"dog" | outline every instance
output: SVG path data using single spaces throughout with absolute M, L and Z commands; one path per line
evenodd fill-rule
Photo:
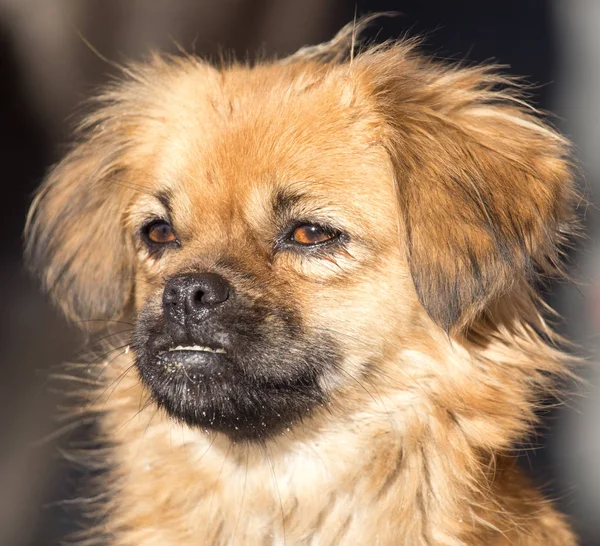
M 540 406 L 573 365 L 546 322 L 538 288 L 543 279 L 562 276 L 561 254 L 576 226 L 576 194 L 568 143 L 524 102 L 519 86 L 490 66 L 458 66 L 424 57 L 410 40 L 354 48 L 357 29 L 365 22 L 345 27 L 331 42 L 302 49 L 285 59 L 214 66 L 193 56 L 159 56 L 125 69 L 123 80 L 104 89 L 96 110 L 80 125 L 76 145 L 51 171 L 34 200 L 26 228 L 26 259 L 67 318 L 81 325 L 124 324 L 125 332 L 105 360 L 83 368 L 94 391 L 79 411 L 95 414 L 104 448 L 95 455 L 106 467 L 94 514 L 103 516 L 87 540 L 124 546 L 267 544 L 355 545 L 571 545 L 577 543 L 567 521 L 521 472 L 515 461 L 515 448 L 530 435 Z

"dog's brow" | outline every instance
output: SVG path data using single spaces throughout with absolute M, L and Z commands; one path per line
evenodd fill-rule
M 161 191 L 157 193 L 156 192 L 155 196 L 158 201 L 162 204 L 169 215 L 173 214 L 172 213 L 171 202 L 171 193 L 168 191 Z
M 287 190 L 280 189 L 274 194 L 273 201 L 273 209 L 274 213 L 278 216 L 282 215 L 299 202 L 303 197 L 303 193 L 287 189 Z

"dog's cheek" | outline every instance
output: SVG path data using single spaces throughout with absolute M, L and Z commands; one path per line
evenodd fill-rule
M 376 266 L 364 267 L 360 272 L 344 282 L 331 286 L 315 285 L 300 302 L 302 315 L 305 319 L 308 330 L 313 330 L 316 339 L 321 331 L 329 333 L 341 349 L 343 373 L 359 376 L 365 372 L 365 368 L 379 359 L 396 355 L 402 348 L 402 340 L 410 339 L 413 331 L 421 327 L 426 318 L 417 298 L 407 265 L 398 251 L 385 256 Z

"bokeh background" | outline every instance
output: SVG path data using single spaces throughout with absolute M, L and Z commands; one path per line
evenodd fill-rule
M 104 58 L 118 62 L 142 58 L 152 49 L 176 52 L 178 46 L 207 57 L 229 49 L 242 58 L 255 52 L 284 55 L 304 45 L 328 40 L 339 28 L 357 15 L 389 10 L 401 12 L 398 17 L 376 21 L 366 35 L 378 41 L 407 35 L 424 35 L 423 50 L 439 57 L 480 62 L 493 60 L 536 85 L 531 96 L 536 106 L 554 113 L 553 123 L 573 140 L 581 171 L 580 183 L 590 203 L 582 213 L 587 234 L 570 256 L 575 281 L 553 287 L 547 297 L 565 318 L 559 327 L 591 361 L 582 373 L 588 383 L 574 388 L 564 407 L 549 411 L 531 449 L 523 453 L 522 462 L 533 477 L 568 513 L 585 546 L 600 545 L 600 372 L 597 366 L 600 313 L 600 242 L 597 210 L 594 204 L 600 183 L 600 0 L 412 0 L 378 1 L 328 0 L 0 0 L 0 205 L 3 237 L 0 282 L 0 544 L 10 546 L 55 545 L 78 526 L 77 484 L 86 475 L 82 469 L 65 461 L 53 433 L 59 427 L 53 407 L 60 401 L 46 383 L 48 368 L 74 355 L 81 341 L 51 308 L 21 267 L 21 232 L 32 193 L 49 165 L 61 156 L 80 103 L 116 71 Z M 85 442 L 85 430 L 77 438 Z

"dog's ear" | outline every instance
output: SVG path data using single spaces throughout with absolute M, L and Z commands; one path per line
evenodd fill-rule
M 25 257 L 28 267 L 41 277 L 44 287 L 70 319 L 78 321 L 110 320 L 122 314 L 132 297 L 135 268 L 133 240 L 125 228 L 126 209 L 135 194 L 150 192 L 148 167 L 155 159 L 155 143 L 152 137 L 163 135 L 165 120 L 164 109 L 178 89 L 181 74 L 197 72 L 199 82 L 220 78 L 219 73 L 206 63 L 186 57 L 172 57 L 153 54 L 144 64 L 122 67 L 122 79 L 108 86 L 94 100 L 96 110 L 84 119 L 77 131 L 78 143 L 66 157 L 52 170 L 36 195 L 30 210 L 25 231 Z
M 549 273 L 559 262 L 559 247 L 571 222 L 574 189 L 565 141 L 528 109 L 503 78 L 488 68 L 451 68 L 414 57 L 409 48 L 393 47 L 364 55 L 362 60 L 379 107 L 389 129 L 386 143 L 393 160 L 397 187 L 406 230 L 409 265 L 419 298 L 431 318 L 448 332 L 464 327 L 493 302 L 524 282 L 531 283 L 539 272 Z
M 82 140 L 50 173 L 38 192 L 31 207 L 25 232 L 26 246 L 25 256 L 28 267 L 42 279 L 42 283 L 53 299 L 71 320 L 82 322 L 115 318 L 121 313 L 131 292 L 133 278 L 132 251 L 123 230 L 122 222 L 125 193 L 122 182 L 126 168 L 127 140 L 109 117 L 100 112 L 84 130 Z

